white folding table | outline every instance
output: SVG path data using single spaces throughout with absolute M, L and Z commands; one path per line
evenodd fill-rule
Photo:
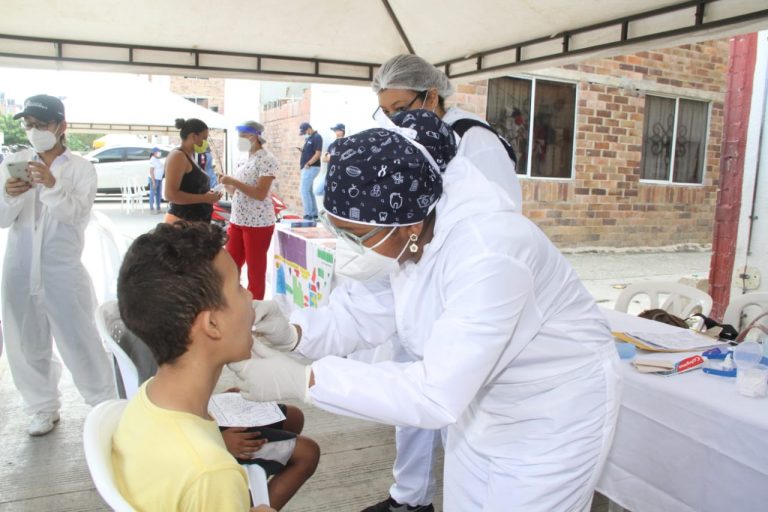
M 768 398 L 749 398 L 737 394 L 735 379 L 708 375 L 699 370 L 668 377 L 638 373 L 627 360 L 622 362 L 622 373 L 624 378 L 622 402 L 615 439 L 597 489 L 617 504 L 634 512 L 691 511 L 701 512 L 729 510 L 743 512 L 768 510 Z M 611 310 L 603 309 L 613 331 L 646 331 L 674 333 L 677 328 Z M 687 354 L 642 353 L 642 357 L 679 360 Z

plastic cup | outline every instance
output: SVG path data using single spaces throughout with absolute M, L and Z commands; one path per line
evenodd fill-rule
M 737 390 L 741 395 L 749 397 L 765 397 L 768 393 L 768 367 L 761 365 L 751 367 L 737 369 L 736 383 Z

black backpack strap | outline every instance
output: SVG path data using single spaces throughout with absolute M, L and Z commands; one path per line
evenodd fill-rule
M 517 165 L 517 158 L 514 150 L 507 140 L 500 135 L 492 127 L 487 124 L 475 119 L 463 118 L 454 122 L 451 127 L 461 138 L 470 128 L 477 127 L 483 128 L 495 134 L 503 145 L 511 160 Z

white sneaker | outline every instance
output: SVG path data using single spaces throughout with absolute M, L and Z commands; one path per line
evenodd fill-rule
M 56 423 L 60 420 L 60 416 L 58 412 L 49 413 L 43 412 L 39 412 L 34 415 L 31 420 L 27 429 L 27 433 L 31 436 L 41 436 L 47 434 L 53 430 Z

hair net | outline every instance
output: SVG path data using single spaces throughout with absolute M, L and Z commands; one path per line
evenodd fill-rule
M 339 140 L 332 148 L 325 186 L 324 206 L 328 214 L 354 222 L 393 226 L 419 223 L 427 216 L 430 206 L 436 202 L 442 193 L 442 180 L 439 169 L 433 165 L 421 150 L 405 135 L 388 129 L 377 128 L 367 130 Z
M 372 89 L 377 93 L 384 89 L 407 89 L 419 91 L 424 91 L 434 88 L 440 97 L 447 98 L 454 92 L 454 88 L 445 73 L 420 57 L 410 54 L 404 54 L 391 58 L 380 67 L 372 83 Z

